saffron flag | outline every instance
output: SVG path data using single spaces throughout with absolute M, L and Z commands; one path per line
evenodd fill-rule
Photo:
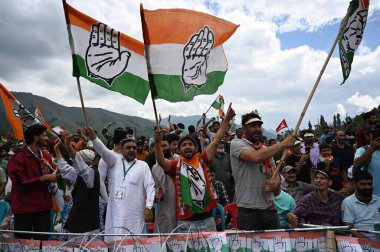
M 149 92 L 149 86 L 146 62 L 144 55 L 144 44 L 86 15 L 80 12 L 72 7 L 64 1 L 63 2 L 73 61 L 73 76 L 77 77 L 81 76 L 102 87 L 122 94 L 130 97 L 143 104 L 144 104 Z
M 288 127 L 286 122 L 285 119 L 283 119 L 276 129 L 276 133 L 277 133 L 283 129 Z
M 188 101 L 193 100 L 194 96 L 205 94 L 213 94 L 218 90 L 219 86 L 223 84 L 228 66 L 227 61 L 222 44 L 231 37 L 238 27 L 237 25 L 225 20 L 204 13 L 183 9 L 172 9 L 146 10 L 141 6 L 141 15 L 149 78 L 152 94 L 155 99 L 160 98 L 171 102 Z
M 45 119 L 43 117 L 40 109 L 40 105 L 37 104 L 34 116 L 35 116 L 35 118 L 41 122 L 49 131 L 52 131 L 52 129 Z
M 212 107 L 215 109 L 219 110 L 219 115 L 220 117 L 224 116 L 224 100 L 223 96 L 219 95 L 215 101 L 213 102 Z
M 13 130 L 14 138 L 18 140 L 24 140 L 24 128 L 26 128 L 36 124 L 41 124 L 20 102 L 0 83 L 0 95 L 3 102 L 6 114 L 7 119 L 9 123 Z
M 361 42 L 366 24 L 368 14 L 369 0 L 352 0 L 350 3 L 347 22 L 342 34 L 339 40 L 339 45 L 340 59 L 342 68 L 343 76 L 343 81 L 341 85 L 346 81 L 350 74 L 355 51 L 359 46 Z

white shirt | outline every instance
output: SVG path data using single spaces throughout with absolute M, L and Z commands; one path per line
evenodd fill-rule
M 110 184 L 109 187 L 109 196 L 107 208 L 105 228 L 105 233 L 113 233 L 126 234 L 130 232 L 135 233 L 142 233 L 144 229 L 144 215 L 146 207 L 152 207 L 153 205 L 155 193 L 155 184 L 149 167 L 145 162 L 136 159 L 130 162 L 128 162 L 119 155 L 107 148 L 98 138 L 93 141 L 94 145 L 94 149 L 98 152 L 109 168 L 108 172 Z M 124 191 L 124 194 L 122 198 L 116 197 L 116 194 L 122 187 Z M 110 241 L 122 239 L 122 237 L 106 237 L 106 241 Z M 132 168 L 124 175 L 123 162 L 126 172 L 130 166 Z

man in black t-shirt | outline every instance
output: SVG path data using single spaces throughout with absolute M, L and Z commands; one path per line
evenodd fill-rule
M 292 148 L 290 149 L 291 153 L 285 160 L 286 165 L 289 165 L 296 168 L 297 176 L 297 181 L 301 181 L 310 184 L 312 180 L 313 175 L 312 174 L 312 164 L 310 160 L 310 153 L 306 151 L 303 155 L 301 152 L 301 143 L 300 141 L 296 141 L 296 142 Z

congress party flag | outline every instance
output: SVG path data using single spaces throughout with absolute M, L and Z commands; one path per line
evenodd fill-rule
M 13 95 L 0 83 L 0 96 L 3 102 L 6 114 L 7 119 L 9 123 L 13 130 L 14 138 L 18 140 L 22 140 L 25 138 L 23 133 L 26 128 L 36 124 L 42 123 L 32 115 Z
M 277 133 L 283 129 L 288 127 L 286 122 L 285 119 L 283 119 L 276 129 L 276 133 Z
M 194 96 L 205 94 L 214 94 L 223 83 L 228 67 L 227 60 L 223 48 L 223 43 L 231 37 L 238 27 L 238 25 L 211 15 L 186 9 L 167 9 L 149 10 L 143 9 L 141 4 L 141 15 L 149 78 L 152 94 L 155 99 L 160 98 L 171 102 L 188 101 L 193 100 Z
M 34 115 L 36 119 L 40 121 L 49 131 L 52 131 L 52 128 L 51 127 L 43 117 L 41 111 L 40 106 L 41 105 L 37 104 Z
M 219 95 L 218 96 L 216 100 L 215 100 L 211 106 L 215 109 L 219 111 L 219 115 L 221 118 L 224 114 L 224 100 L 223 96 Z
M 114 29 L 109 26 L 90 17 L 80 12 L 72 7 L 64 1 L 63 2 L 73 61 L 73 76 L 77 77 L 81 76 L 102 87 L 122 94 L 130 97 L 143 104 L 144 104 L 149 92 L 149 86 L 146 62 L 144 55 L 144 44 Z
M 345 26 L 342 34 L 339 40 L 339 45 L 340 59 L 342 68 L 343 76 L 343 80 L 342 84 L 346 81 L 350 74 L 355 51 L 359 46 L 361 42 L 366 24 L 368 14 L 369 0 L 352 0 L 350 3 L 347 22 Z

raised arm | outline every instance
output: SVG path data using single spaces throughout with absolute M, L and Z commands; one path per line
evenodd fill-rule
M 86 187 L 90 189 L 93 188 L 95 175 L 94 169 L 93 169 L 86 164 L 79 153 L 76 153 L 76 155 L 74 161 L 74 166 L 76 169 L 77 174 L 82 178 L 86 185 Z
M 161 145 L 161 140 L 162 138 L 161 133 L 159 130 L 155 130 L 154 134 L 155 148 L 155 154 L 156 160 L 158 164 L 165 172 L 169 172 L 171 169 L 171 161 L 168 159 L 164 158 L 164 156 Z
M 203 128 L 206 135 L 210 138 L 212 138 L 212 132 L 210 132 L 210 130 L 208 128 L 209 124 L 217 119 L 214 118 L 216 117 L 212 117 L 210 120 L 205 123 L 204 122 Z M 205 117 L 203 120 L 205 121 Z
M 115 164 L 117 160 L 117 158 L 114 153 L 105 146 L 101 140 L 97 137 L 92 128 L 88 127 L 87 126 L 86 130 L 88 133 L 89 138 L 92 140 L 95 151 L 99 154 L 109 167 L 113 167 Z
M 361 168 L 369 163 L 372 157 L 372 155 L 375 151 L 380 149 L 380 137 L 371 141 L 370 146 L 366 149 L 364 153 L 358 157 L 355 158 L 353 162 L 353 170 L 354 172 L 361 169 Z M 362 149 L 358 149 L 357 151 L 361 150 Z
M 273 145 L 269 147 L 254 151 L 250 149 L 245 150 L 240 154 L 240 158 L 245 161 L 253 163 L 261 163 L 272 157 L 277 153 L 284 150 L 286 148 L 288 148 L 294 145 L 294 138 L 291 136 L 286 137 L 284 140 Z
M 227 112 L 225 119 L 223 120 L 221 125 L 219 129 L 214 136 L 214 138 L 212 142 L 208 145 L 205 151 L 208 158 L 208 160 L 212 160 L 216 153 L 216 151 L 224 136 L 229 127 L 229 123 L 233 118 L 235 116 L 235 112 L 232 107 L 232 103 L 230 103 Z
M 55 143 L 54 149 L 56 154 L 57 160 L 57 164 L 59 168 L 61 174 L 63 178 L 68 180 L 71 182 L 69 183 L 75 184 L 77 177 L 77 172 L 76 172 L 74 167 L 70 166 L 63 158 L 61 153 L 60 148 L 62 145 L 62 144 L 61 140 L 58 139 L 56 145 Z

